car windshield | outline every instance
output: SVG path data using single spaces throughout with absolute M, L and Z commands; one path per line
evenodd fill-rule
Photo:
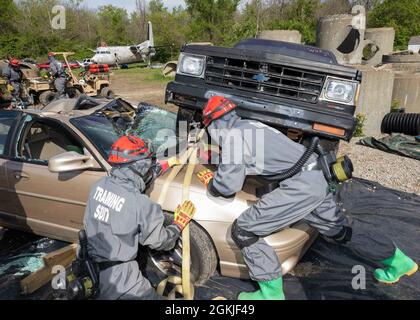
M 131 110 L 123 109 L 124 105 L 122 100 L 114 100 L 114 104 L 110 104 L 106 107 L 95 113 L 87 116 L 71 119 L 71 123 L 77 127 L 95 146 L 105 159 L 108 158 L 112 144 L 120 137 L 124 135 L 133 135 L 149 141 L 153 146 L 158 158 L 162 159 L 169 156 L 175 155 L 180 147 L 180 141 L 176 136 L 176 114 L 148 104 L 140 104 L 137 112 L 131 108 Z

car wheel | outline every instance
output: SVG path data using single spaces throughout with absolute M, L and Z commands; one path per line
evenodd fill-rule
M 203 228 L 193 221 L 190 225 L 191 273 L 191 280 L 196 285 L 203 285 L 214 273 L 217 267 L 218 259 L 212 240 Z M 152 282 L 156 285 L 166 277 L 172 275 L 177 276 L 181 276 L 182 264 L 182 240 L 180 239 L 173 250 L 166 252 L 158 251 L 147 248 L 141 248 L 139 256 L 139 264 Z M 174 218 L 172 214 L 165 213 L 165 225 L 171 225 Z
M 57 93 L 50 91 L 45 91 L 40 94 L 39 99 L 40 103 L 44 106 L 46 106 L 56 99 L 58 95 Z
M 104 87 L 101 89 L 100 96 L 108 99 L 114 99 L 115 95 L 113 91 L 108 87 Z

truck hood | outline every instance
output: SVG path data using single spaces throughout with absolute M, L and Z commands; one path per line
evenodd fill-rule
M 232 48 L 213 46 L 191 45 L 185 45 L 181 51 L 187 53 L 206 56 L 222 57 L 232 59 L 240 59 L 250 61 L 256 61 L 304 69 L 316 72 L 321 72 L 328 75 L 343 77 L 350 79 L 361 79 L 361 75 L 357 69 L 337 64 L 335 56 L 331 52 L 313 47 L 295 44 L 266 40 L 253 39 L 242 41 Z
M 335 55 L 331 52 L 327 50 L 323 50 L 316 47 L 304 45 L 281 41 L 268 40 L 260 39 L 247 39 L 241 41 L 233 47 L 239 49 L 243 49 L 282 55 L 291 57 L 295 57 L 312 61 L 334 65 L 338 65 Z

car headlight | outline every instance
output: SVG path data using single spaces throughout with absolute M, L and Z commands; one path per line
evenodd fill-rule
M 198 77 L 202 77 L 204 73 L 206 57 L 204 56 L 196 55 L 192 55 L 181 53 L 178 65 L 177 73 L 192 76 Z
M 332 101 L 337 102 L 348 104 L 355 104 L 356 96 L 358 92 L 358 87 L 359 83 L 355 81 L 348 81 L 335 78 L 327 77 L 323 92 L 323 96 L 324 100 Z

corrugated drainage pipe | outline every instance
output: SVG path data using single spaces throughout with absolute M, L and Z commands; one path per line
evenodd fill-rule
M 388 133 L 386 134 L 397 133 L 402 133 L 408 135 L 415 136 L 420 135 L 420 113 L 388 113 L 384 118 L 382 122 L 381 129 L 382 133 Z

